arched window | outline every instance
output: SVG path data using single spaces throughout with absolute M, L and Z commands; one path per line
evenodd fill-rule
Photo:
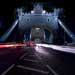
M 27 20 L 28 23 L 30 21 L 28 17 Z
M 49 17 L 48 20 L 47 18 L 48 22 L 50 21 Z

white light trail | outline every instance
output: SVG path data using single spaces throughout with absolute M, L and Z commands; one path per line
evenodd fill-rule
M 59 51 L 71 53 L 75 53 L 75 47 L 67 46 L 62 46 L 54 45 L 42 44 L 36 44 L 36 46 L 49 48 Z
M 37 45 L 36 47 L 35 45 L 35 50 L 40 53 L 46 55 L 50 54 L 48 52 L 43 49 L 45 48 L 41 48 L 43 47 Z

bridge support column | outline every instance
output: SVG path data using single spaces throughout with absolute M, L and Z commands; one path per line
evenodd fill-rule
M 49 43 L 53 43 L 53 34 L 50 34 L 49 41 Z

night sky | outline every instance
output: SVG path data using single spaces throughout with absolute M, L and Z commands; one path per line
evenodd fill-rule
M 14 10 L 18 7 L 24 6 L 28 12 L 29 11 L 32 9 L 32 4 L 36 2 L 40 2 L 48 5 L 44 7 L 46 8 L 45 9 L 48 11 L 52 10 L 51 9 L 51 7 L 54 7 L 52 6 L 59 8 L 57 7 L 62 8 L 64 9 L 64 12 L 62 18 L 64 19 L 62 19 L 65 23 L 68 28 L 74 33 L 75 33 L 75 27 L 74 29 L 75 25 L 75 18 L 74 7 L 73 3 L 74 1 L 69 0 L 71 1 L 67 0 L 48 0 L 42 1 L 44 0 L 40 1 L 42 0 L 0 0 L 0 35 L 2 35 L 8 28 L 13 22 L 16 17 L 15 18 L 15 14 Z

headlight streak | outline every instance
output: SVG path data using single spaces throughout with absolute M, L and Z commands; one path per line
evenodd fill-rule
M 36 44 L 35 48 L 36 52 L 46 55 L 50 54 L 45 50 L 45 49 L 40 46 L 37 46 Z
M 55 45 L 43 44 L 36 44 L 35 47 L 34 47 L 37 52 L 47 55 L 50 54 L 46 51 L 47 50 L 42 47 L 50 48 L 56 50 L 70 53 L 74 53 L 75 55 L 75 47 L 67 46 L 61 46 Z M 3 48 L 11 48 L 22 47 L 26 45 L 25 43 L 18 43 L 14 44 L 0 44 L 0 49 Z
M 48 48 L 52 48 L 52 49 L 64 52 L 73 53 L 75 53 L 75 47 L 67 46 L 62 46 L 54 45 L 42 44 L 36 44 L 36 46 L 44 47 Z

